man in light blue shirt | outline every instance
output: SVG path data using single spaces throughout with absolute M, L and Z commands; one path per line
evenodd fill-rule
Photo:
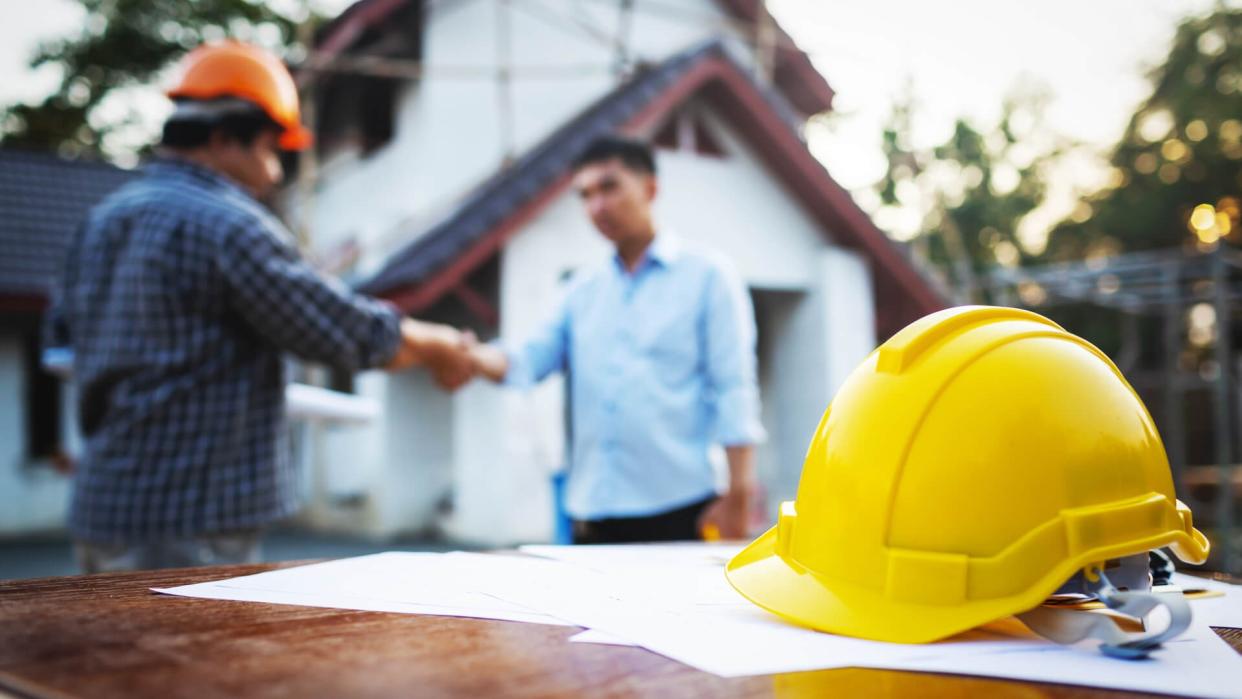
M 748 294 L 728 265 L 715 255 L 694 249 L 654 227 L 651 206 L 658 189 L 653 155 L 646 144 L 609 137 L 592 144 L 576 164 L 573 182 L 595 227 L 616 247 L 616 254 L 599 267 L 575 275 L 564 301 L 547 324 L 523 344 L 475 348 L 476 371 L 511 386 L 530 386 L 558 370 L 569 373 L 572 448 L 566 505 L 574 523 L 575 543 L 605 543 L 745 536 L 756 493 L 754 445 L 764 435 L 758 419 L 754 317 Z M 718 493 L 708 450 L 714 443 L 725 446 L 731 480 L 726 492 Z

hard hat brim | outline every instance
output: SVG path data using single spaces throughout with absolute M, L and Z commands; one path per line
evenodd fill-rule
M 1076 569 L 1092 560 L 1104 560 L 1108 555 L 1090 556 L 1080 561 L 1067 561 L 1059 573 L 1051 573 L 1045 585 L 1033 587 L 1018 595 L 967 601 L 953 605 L 920 604 L 894 599 L 875 590 L 824 577 L 785 559 L 776 551 L 778 527 L 773 527 L 736 555 L 726 566 L 726 578 L 735 589 L 753 603 L 795 624 L 830 633 L 879 641 L 916 644 L 934 642 L 1038 606 Z M 1208 547 L 1207 539 L 1187 522 L 1188 532 L 1182 531 L 1163 536 L 1161 541 L 1135 547 L 1126 554 L 1167 544 L 1183 561 L 1200 562 L 1206 559 Z
M 290 151 L 300 151 L 304 150 L 313 144 L 314 140 L 312 133 L 306 128 L 300 125 L 297 125 L 292 128 L 287 129 L 282 133 L 278 142 L 279 147 L 283 150 Z
M 1013 598 L 979 601 L 953 606 L 917 604 L 893 600 L 871 590 L 826 579 L 788 562 L 775 551 L 778 530 L 774 527 L 756 540 L 731 560 L 726 568 L 727 579 L 738 592 L 755 604 L 797 625 L 836 634 L 879 641 L 916 644 L 936 641 L 1013 614 Z M 1043 597 L 1037 597 L 1027 607 L 1038 606 Z

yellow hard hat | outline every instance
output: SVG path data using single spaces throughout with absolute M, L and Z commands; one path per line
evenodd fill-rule
M 1038 314 L 1010 308 L 962 307 L 938 312 L 912 323 L 877 349 L 849 376 L 820 422 L 808 452 L 795 501 L 782 503 L 777 524 L 742 551 L 727 566 L 728 581 L 749 600 L 798 624 L 838 634 L 892 642 L 926 643 L 1037 607 L 1073 575 L 1098 563 L 1168 546 L 1186 562 L 1204 562 L 1210 545 L 1193 526 L 1190 509 L 1175 499 L 1169 466 L 1161 440 L 1143 403 L 1112 362 L 1094 346 Z

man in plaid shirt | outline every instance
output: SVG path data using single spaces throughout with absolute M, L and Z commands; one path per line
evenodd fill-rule
M 309 136 L 297 121 L 296 91 L 287 70 L 275 58 L 254 47 L 229 43 L 200 48 L 189 55 L 180 87 L 171 93 L 178 106 L 164 127 L 161 158 L 145 168 L 144 177 L 120 189 L 94 209 L 70 247 L 61 292 L 49 326 L 73 349 L 85 452 L 78 467 L 70 519 L 80 561 L 86 572 L 257 560 L 260 530 L 296 510 L 294 475 L 280 442 L 285 434 L 283 352 L 350 371 L 426 365 L 445 388 L 459 385 L 469 377 L 468 338 L 451 328 L 401 318 L 388 304 L 357 295 L 302 262 L 285 227 L 257 201 L 270 193 L 283 177 L 278 152 L 308 146 Z

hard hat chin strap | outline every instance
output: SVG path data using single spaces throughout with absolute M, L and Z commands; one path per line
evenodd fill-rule
M 1042 606 L 1018 615 L 1019 619 L 1033 631 L 1057 643 L 1068 645 L 1089 639 L 1101 641 L 1100 650 L 1106 655 L 1127 659 L 1145 658 L 1165 641 L 1175 637 L 1187 629 L 1191 621 L 1191 610 L 1180 591 L 1155 593 L 1148 591 L 1120 591 L 1114 587 L 1098 565 L 1083 570 L 1087 590 L 1110 610 L 1142 622 L 1145 631 L 1138 633 L 1124 631 L 1112 615 L 1097 612 Z M 1163 630 L 1152 632 L 1148 616 L 1159 607 L 1167 610 L 1168 624 Z

